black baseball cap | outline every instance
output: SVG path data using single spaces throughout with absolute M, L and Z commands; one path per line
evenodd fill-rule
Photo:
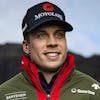
M 22 24 L 22 29 L 24 37 L 25 35 L 41 25 L 48 22 L 48 23 L 50 22 L 54 22 L 54 23 L 56 22 L 60 25 L 66 30 L 64 31 L 72 31 L 73 29 L 73 28 L 69 23 L 65 21 L 65 16 L 63 11 L 56 5 L 52 3 L 48 2 L 44 2 L 40 3 L 28 9 L 26 15 L 25 14 Z

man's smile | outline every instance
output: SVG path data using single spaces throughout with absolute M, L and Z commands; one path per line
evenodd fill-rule
M 47 52 L 43 54 L 50 60 L 57 60 L 60 54 L 60 52 Z

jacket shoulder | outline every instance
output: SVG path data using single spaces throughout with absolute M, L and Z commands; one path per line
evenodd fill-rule
M 16 75 L 7 81 L 0 85 L 0 100 L 6 100 L 2 98 L 6 97 L 6 95 L 15 91 L 23 91 L 23 86 L 24 88 L 27 83 L 28 85 L 28 83 L 24 77 L 22 73 L 20 73 Z
M 90 84 L 92 82 L 99 84 L 100 84 L 100 83 L 90 76 L 84 73 L 77 70 L 75 70 L 74 73 L 74 77 L 76 77 L 78 81 L 82 81 L 83 83 L 83 81 L 87 83 L 88 84 Z
M 92 95 L 90 94 L 95 95 L 91 98 L 95 98 L 92 100 L 96 99 L 94 100 L 99 100 L 100 98 L 100 83 L 90 76 L 77 70 L 75 70 L 73 74 L 73 80 L 72 78 L 73 82 L 74 86 L 73 84 L 74 87 L 72 88 L 76 88 L 78 91 L 78 92 L 82 91 L 80 92 L 87 92 L 87 94 L 88 94 Z
M 66 80 L 63 87 L 61 91 L 61 97 L 60 95 L 61 100 L 65 100 L 65 98 L 67 98 L 71 100 L 100 100 L 100 83 L 98 82 L 94 79 L 88 75 L 79 71 L 75 69 L 74 69 L 72 73 L 69 77 L 70 78 Z
M 19 99 L 23 100 L 21 99 L 26 100 L 33 100 L 33 96 L 35 100 L 37 99 L 37 96 L 35 88 L 32 84 L 30 80 L 29 79 L 29 78 L 25 72 L 24 74 L 22 70 L 22 72 L 16 75 L 12 78 L 4 83 L 0 85 L 0 100 L 16 100 L 14 99 L 19 100 Z

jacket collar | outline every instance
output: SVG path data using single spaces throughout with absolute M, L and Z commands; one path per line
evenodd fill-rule
M 75 67 L 74 60 L 74 56 L 70 54 L 68 54 L 67 57 L 66 61 L 60 70 L 57 76 L 57 78 L 56 78 L 51 90 L 52 91 L 54 92 L 51 93 L 56 93 L 53 91 L 56 91 L 57 93 L 58 87 L 60 89 L 64 84 L 64 83 L 67 79 L 67 82 L 70 78 L 72 73 L 73 73 L 74 65 Z M 30 84 L 33 84 L 36 88 L 38 90 L 42 92 L 43 92 L 40 82 L 40 80 L 38 70 L 36 64 L 31 62 L 29 58 L 27 56 L 23 56 L 22 61 L 22 69 L 24 70 L 23 73 L 26 79 L 30 82 L 32 83 Z

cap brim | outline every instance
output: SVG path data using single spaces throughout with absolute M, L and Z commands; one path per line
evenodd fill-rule
M 66 30 L 64 31 L 68 31 L 68 32 L 73 30 L 72 24 L 71 26 L 68 22 L 62 21 L 56 18 L 47 18 L 45 19 L 38 20 L 40 21 L 38 22 L 29 29 L 28 32 L 30 32 L 41 25 L 46 23 L 49 22 L 53 22 L 55 25 L 55 22 L 60 25 L 62 26 L 60 27 L 62 27 Z

